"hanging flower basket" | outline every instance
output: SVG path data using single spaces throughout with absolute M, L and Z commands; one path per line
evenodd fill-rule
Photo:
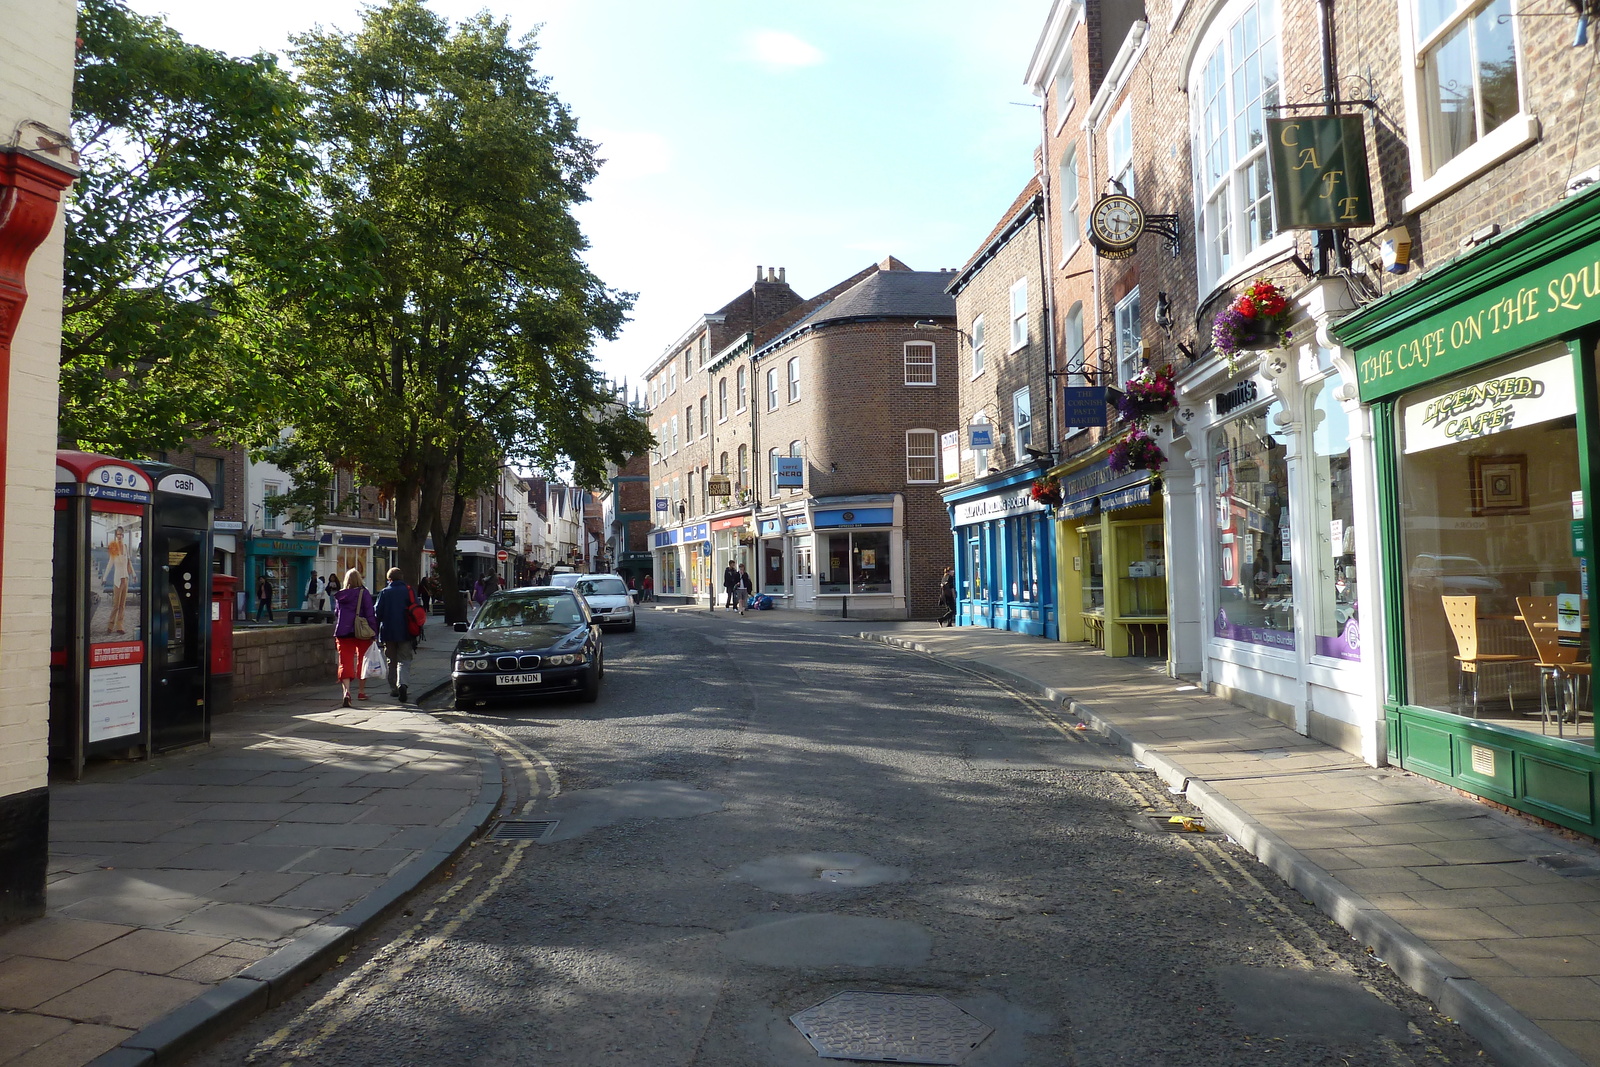
M 1142 425 L 1148 420 L 1164 415 L 1176 409 L 1175 369 L 1169 365 L 1158 369 L 1147 368 L 1128 380 L 1116 403 L 1118 413 L 1129 422 Z
M 1265 279 L 1257 279 L 1239 296 L 1214 318 L 1212 339 L 1214 347 L 1222 353 L 1232 368 L 1237 352 L 1285 347 L 1290 341 L 1288 300 L 1282 289 Z
M 1135 425 L 1130 428 L 1125 436 L 1110 448 L 1107 458 L 1110 469 L 1118 474 L 1139 470 L 1158 472 L 1163 468 L 1166 458 L 1154 439 Z
M 1062 494 L 1059 479 L 1050 477 L 1034 479 L 1031 488 L 1031 495 L 1033 500 L 1048 507 L 1054 507 L 1062 503 Z

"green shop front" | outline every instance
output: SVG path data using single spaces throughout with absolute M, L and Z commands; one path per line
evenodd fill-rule
M 1333 331 L 1356 361 L 1361 401 L 1371 406 L 1382 555 L 1381 644 L 1385 657 L 1385 722 L 1390 763 L 1589 835 L 1600 835 L 1600 752 L 1596 746 L 1590 672 L 1598 644 L 1589 606 L 1594 557 L 1592 525 L 1600 412 L 1596 368 L 1600 321 L 1600 199 L 1591 194 L 1572 199 L 1339 322 Z

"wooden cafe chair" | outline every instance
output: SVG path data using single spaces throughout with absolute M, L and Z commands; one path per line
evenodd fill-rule
M 1558 734 L 1562 736 L 1564 717 L 1569 706 L 1576 724 L 1579 705 L 1577 690 L 1580 679 L 1586 686 L 1593 670 L 1590 662 L 1580 660 L 1582 649 L 1575 645 L 1563 645 L 1560 640 L 1556 597 L 1517 597 L 1516 603 L 1535 649 L 1540 676 L 1541 730 L 1546 733 L 1551 714 L 1550 693 L 1554 692 L 1558 700 L 1565 698 L 1554 710 Z
M 1488 653 L 1480 650 L 1480 630 L 1476 596 L 1457 596 L 1443 595 L 1441 601 L 1456 643 L 1459 672 L 1458 688 L 1459 706 L 1465 706 L 1466 677 L 1472 675 L 1472 717 L 1479 718 L 1479 677 L 1484 667 L 1497 666 L 1509 668 L 1521 664 L 1532 664 L 1536 662 L 1534 657 L 1518 653 Z M 1516 714 L 1512 689 L 1513 671 L 1508 668 L 1505 673 L 1508 700 L 1513 714 Z

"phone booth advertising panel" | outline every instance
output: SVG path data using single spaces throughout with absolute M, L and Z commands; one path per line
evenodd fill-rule
M 152 489 L 150 477 L 135 466 L 115 458 L 64 451 L 57 458 L 52 626 L 50 751 L 52 758 L 69 763 L 76 778 L 88 756 L 139 748 L 149 751 L 150 723 L 146 681 L 149 606 L 144 592 Z

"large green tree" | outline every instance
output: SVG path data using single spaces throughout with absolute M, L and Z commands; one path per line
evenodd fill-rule
M 293 435 L 272 454 L 295 473 L 309 503 L 334 469 L 347 468 L 394 499 L 401 568 L 416 575 L 430 533 L 449 596 L 455 596 L 454 549 L 466 497 L 492 484 L 502 458 L 596 486 L 607 464 L 644 450 L 651 438 L 639 416 L 615 402 L 592 360 L 592 344 L 620 329 L 632 298 L 603 286 L 581 259 L 587 244 L 571 212 L 597 171 L 594 146 L 579 135 L 573 117 L 535 70 L 533 38 L 511 42 L 507 25 L 484 14 L 452 27 L 417 0 L 391 0 L 366 10 L 358 33 L 316 31 L 296 38 L 294 52 L 318 153 L 312 195 L 323 221 L 322 245 L 360 285 L 336 285 L 306 306 L 302 343 L 284 351 L 291 364 L 280 377 L 294 382 Z M 448 605 L 453 618 L 463 611 L 458 598 Z
M 313 269 L 317 256 L 309 255 L 306 186 L 311 156 L 303 149 L 303 107 L 290 79 L 269 54 L 240 60 L 186 43 L 161 20 L 137 15 L 116 0 L 80 0 L 78 58 L 73 101 L 73 137 L 81 152 L 83 173 L 67 203 L 60 435 L 85 447 L 134 454 L 170 447 L 199 432 L 231 432 L 270 416 L 278 385 L 263 355 L 282 331 L 281 316 L 294 308 L 283 296 L 303 271 L 328 283 L 338 273 Z

